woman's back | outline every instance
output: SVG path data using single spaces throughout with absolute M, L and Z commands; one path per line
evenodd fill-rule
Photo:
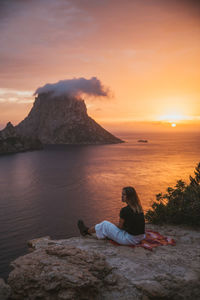
M 145 225 L 144 214 L 143 212 L 139 213 L 134 212 L 130 206 L 128 205 L 120 210 L 120 218 L 124 219 L 124 224 L 123 229 L 129 233 L 129 234 L 136 235 L 144 234 L 145 232 Z

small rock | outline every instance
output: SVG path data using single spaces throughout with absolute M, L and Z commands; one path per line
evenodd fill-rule
M 5 282 L 1 277 L 0 279 L 0 300 L 7 300 L 9 298 L 11 291 L 11 289 L 9 285 L 5 283 Z
M 151 299 L 154 298 L 159 299 L 163 299 L 167 296 L 167 292 L 162 285 L 158 282 L 149 280 L 144 280 L 146 281 L 141 281 L 135 284 L 136 287 L 142 290 L 143 293 Z

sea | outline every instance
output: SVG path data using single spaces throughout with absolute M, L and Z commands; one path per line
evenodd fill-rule
M 104 220 L 108 220 L 112 222 L 118 222 L 119 212 L 124 205 L 121 201 L 121 189 L 126 186 L 133 186 L 138 193 L 145 211 L 150 208 L 158 193 L 165 193 L 168 186 L 174 187 L 179 179 L 189 183 L 189 175 L 193 175 L 196 166 L 200 160 L 200 132 L 168 132 L 164 133 L 152 132 L 144 133 L 140 132 L 123 132 L 114 134 L 125 141 L 126 143 L 110 145 L 48 145 L 41 151 L 34 151 L 0 156 L 0 277 L 7 278 L 8 274 L 12 269 L 11 262 L 17 257 L 28 253 L 27 241 L 38 237 L 49 236 L 53 239 L 60 239 L 78 236 L 77 222 L 80 218 L 84 220 L 87 226 L 91 226 Z M 149 143 L 139 143 L 138 139 L 147 139 Z

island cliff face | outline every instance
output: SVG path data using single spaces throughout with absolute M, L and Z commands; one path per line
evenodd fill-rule
M 27 137 L 32 137 L 40 140 L 44 144 L 105 144 L 119 143 L 124 142 L 118 138 L 117 138 L 103 128 L 88 116 L 86 106 L 84 101 L 72 96 L 63 95 L 57 96 L 50 92 L 39 94 L 36 98 L 33 107 L 26 118 L 16 126 L 16 131 L 21 135 Z

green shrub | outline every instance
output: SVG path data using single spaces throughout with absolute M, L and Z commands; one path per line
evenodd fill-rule
M 174 188 L 170 187 L 167 188 L 167 193 L 163 194 L 161 193 L 156 195 L 156 201 L 152 203 L 151 209 L 148 210 L 145 216 L 146 220 L 151 223 L 158 224 L 168 223 L 173 224 L 185 224 L 195 226 L 200 226 L 200 162 L 197 166 L 194 171 L 195 177 L 190 176 L 190 181 L 188 185 L 184 182 L 182 180 L 178 180 Z

